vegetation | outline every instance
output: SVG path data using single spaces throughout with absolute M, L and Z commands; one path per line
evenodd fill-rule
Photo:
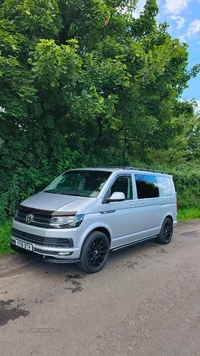
M 200 65 L 187 70 L 188 58 L 187 46 L 169 36 L 167 23 L 157 24 L 156 19 L 159 10 L 156 0 L 147 0 L 143 11 L 138 19 L 132 17 L 132 12 L 138 0 L 48 0 L 0 0 L 0 175 L 0 220 L 4 223 L 13 216 L 19 202 L 43 188 L 57 175 L 68 168 L 88 166 L 115 165 L 128 165 L 160 169 L 173 174 L 178 194 L 179 208 L 199 208 L 199 200 L 200 116 L 194 113 L 194 102 L 179 100 L 189 80 L 199 73 Z
M 10 241 L 11 225 L 11 221 L 7 221 L 5 224 L 1 225 L 0 226 L 0 256 L 6 254 L 13 253 L 11 249 L 10 248 Z
M 194 208 L 190 208 L 192 209 L 186 209 L 178 210 L 178 221 L 185 220 L 199 220 L 200 218 L 200 209 Z

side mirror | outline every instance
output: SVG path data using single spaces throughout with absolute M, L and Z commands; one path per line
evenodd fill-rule
M 121 201 L 125 200 L 125 194 L 122 192 L 115 192 L 110 196 L 112 197 L 107 198 L 106 201 L 108 202 Z

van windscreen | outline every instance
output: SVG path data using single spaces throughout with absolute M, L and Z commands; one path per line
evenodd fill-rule
M 111 173 L 107 171 L 87 170 L 72 170 L 64 173 L 60 176 L 55 179 L 44 191 L 44 192 L 56 194 L 67 195 L 71 195 L 87 197 L 97 197 Z

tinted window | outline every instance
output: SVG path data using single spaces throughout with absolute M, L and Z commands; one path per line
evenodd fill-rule
M 131 176 L 119 176 L 114 183 L 111 188 L 111 194 L 115 192 L 123 192 L 125 195 L 126 200 L 133 199 L 132 182 Z
M 157 178 L 155 175 L 135 174 L 136 183 L 138 199 L 149 198 L 154 198 L 159 196 L 159 192 Z

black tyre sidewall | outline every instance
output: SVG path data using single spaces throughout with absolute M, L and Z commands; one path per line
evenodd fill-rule
M 81 254 L 81 260 L 77 265 L 80 269 L 88 273 L 94 273 L 98 272 L 103 268 L 107 261 L 109 253 L 109 241 L 107 236 L 103 233 L 99 231 L 93 231 L 93 232 L 89 234 L 84 243 Z M 103 261 L 102 262 L 99 266 L 95 267 L 91 267 L 88 262 L 88 252 L 90 248 L 92 243 L 97 239 L 100 239 L 98 238 L 104 239 L 105 242 L 106 240 L 107 247 L 107 251 Z
M 156 240 L 157 242 L 162 244 L 166 244 L 170 243 L 171 240 L 173 235 L 173 223 L 171 219 L 170 218 L 166 218 L 163 223 L 161 230 L 159 234 L 156 238 Z M 171 223 L 169 224 L 171 224 L 171 230 L 172 228 L 171 235 L 170 239 L 165 239 L 164 233 L 166 225 L 167 224 Z

